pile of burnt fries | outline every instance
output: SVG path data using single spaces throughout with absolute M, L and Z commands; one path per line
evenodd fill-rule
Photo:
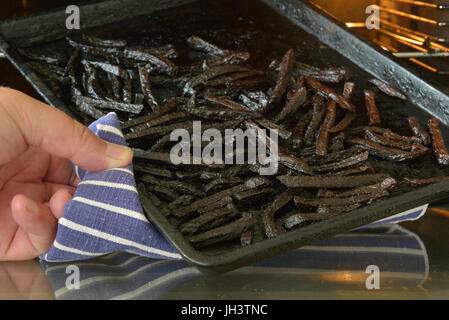
M 353 126 L 354 119 L 361 118 L 351 100 L 357 85 L 349 81 L 350 73 L 346 68 L 319 68 L 297 61 L 293 49 L 288 50 L 280 60 L 274 60 L 264 70 L 250 66 L 250 53 L 220 48 L 194 35 L 185 40 L 198 59 L 186 65 L 175 65 L 178 53 L 173 45 L 152 48 L 132 47 L 122 40 L 107 40 L 85 35 L 67 39 L 74 52 L 69 59 L 55 55 L 43 55 L 28 49 L 19 51 L 30 60 L 29 66 L 45 77 L 51 88 L 61 97 L 65 88 L 70 88 L 73 105 L 87 123 L 113 110 L 119 115 L 126 140 L 135 148 L 135 168 L 139 190 L 154 203 L 196 248 L 238 238 L 243 245 L 277 236 L 289 229 L 340 215 L 388 196 L 398 183 L 393 176 L 375 171 L 368 161 L 373 157 L 395 162 L 411 161 L 433 152 L 439 166 L 449 165 L 449 155 L 445 147 L 438 120 L 433 118 L 428 121 L 427 133 L 413 116 L 408 119 L 410 136 L 402 136 L 382 126 L 382 118 L 376 105 L 375 92 L 369 89 L 364 89 L 365 101 L 366 119 L 365 126 Z M 176 129 L 192 130 L 192 123 L 197 120 L 202 121 L 202 129 L 277 129 L 279 137 L 279 170 L 274 176 L 261 176 L 257 164 L 229 165 L 210 164 L 174 165 L 170 159 L 170 149 L 176 142 L 169 141 L 171 132 Z M 382 81 L 374 79 L 370 83 L 394 99 L 407 99 L 403 94 Z M 421 186 L 444 180 L 449 177 L 434 177 L 427 179 L 404 179 L 410 186 Z M 341 93 L 322 83 L 344 84 Z M 165 100 L 154 94 L 161 90 L 170 92 Z M 265 233 L 258 238 L 255 234 L 256 226 Z

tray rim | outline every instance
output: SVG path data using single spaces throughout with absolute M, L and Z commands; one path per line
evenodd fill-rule
M 343 214 L 329 220 L 318 222 L 308 226 L 290 231 L 275 238 L 261 241 L 246 247 L 237 248 L 224 254 L 216 255 L 207 255 L 192 247 L 182 235 L 152 203 L 150 199 L 140 193 L 142 206 L 147 216 L 187 262 L 199 268 L 202 272 L 211 273 L 217 273 L 226 272 L 291 250 L 299 247 L 379 220 L 428 203 L 435 200 L 443 199 L 449 195 L 449 181 L 443 181 L 415 190 L 411 191 L 376 202 L 371 205 Z M 30 69 L 22 58 L 0 34 L 0 51 L 4 52 L 7 58 L 35 89 L 47 103 L 63 111 L 74 119 L 79 118 L 61 100 L 56 97 L 37 73 Z M 302 0 L 295 0 L 319 14 L 331 24 L 345 32 L 349 33 L 355 38 L 400 66 L 404 68 L 393 56 L 374 47 L 366 38 L 353 32 L 332 17 L 314 7 Z M 279 12 L 268 3 L 274 0 L 257 0 L 270 6 L 273 11 Z M 280 12 L 284 17 L 288 19 L 307 32 L 309 31 L 296 23 L 288 16 Z M 29 17 L 46 16 L 46 12 L 44 12 Z M 429 112 L 429 110 L 414 102 L 416 106 Z M 425 80 L 419 79 L 431 87 L 435 88 Z M 324 225 L 328 225 L 326 230 L 319 229 Z M 417 77 L 413 70 L 406 70 Z M 28 17 L 21 17 L 21 21 L 30 18 Z M 341 55 L 346 56 L 338 50 L 334 48 Z M 447 95 L 436 88 L 442 95 Z M 316 230 L 322 231 L 317 236 Z

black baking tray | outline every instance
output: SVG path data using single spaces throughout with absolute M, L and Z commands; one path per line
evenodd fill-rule
M 449 90 L 440 86 L 433 77 L 426 77 L 418 70 L 405 65 L 361 36 L 354 33 L 325 13 L 305 1 L 297 0 L 194 1 L 190 0 L 164 1 L 149 0 L 145 1 L 132 0 L 124 1 L 111 0 L 102 2 L 90 2 L 80 7 L 82 31 L 92 32 L 101 37 L 121 38 L 147 45 L 173 44 L 178 48 L 186 47 L 185 39 L 192 34 L 202 36 L 222 47 L 250 51 L 256 64 L 265 65 L 273 58 L 282 56 L 292 46 L 299 60 L 315 65 L 326 66 L 345 66 L 350 69 L 359 90 L 369 86 L 367 81 L 374 77 L 385 80 L 405 93 L 410 98 L 406 103 L 383 95 L 378 95 L 377 100 L 384 124 L 399 133 L 407 134 L 406 118 L 412 114 L 423 124 L 431 115 L 443 121 L 442 129 L 445 136 L 449 136 Z M 390 198 L 330 219 L 291 231 L 272 239 L 264 239 L 244 248 L 232 243 L 201 250 L 194 249 L 148 198 L 142 197 L 142 205 L 149 218 L 187 261 L 206 272 L 219 272 L 228 271 L 367 224 L 448 196 L 449 192 L 449 180 L 416 190 L 400 185 Z M 0 48 L 5 54 L 48 103 L 79 119 L 77 114 L 71 106 L 69 97 L 57 98 L 41 77 L 31 70 L 15 49 L 21 46 L 50 47 L 63 53 L 69 49 L 63 38 L 72 31 L 65 30 L 65 9 L 45 13 L 0 23 Z M 430 154 L 417 162 L 401 164 L 375 160 L 373 164 L 377 172 L 385 172 L 399 178 L 407 176 L 422 178 L 439 175 L 449 175 L 449 169 L 439 168 Z M 359 91 L 354 98 L 354 104 L 363 106 L 363 96 Z

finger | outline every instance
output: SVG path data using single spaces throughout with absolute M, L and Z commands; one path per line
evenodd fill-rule
M 33 146 L 39 147 L 51 154 L 70 160 L 85 170 L 90 171 L 98 171 L 116 167 L 121 167 L 129 164 L 132 159 L 132 152 L 130 148 L 106 142 L 93 134 L 87 127 L 72 119 L 61 111 L 51 107 L 20 92 L 10 89 L 4 88 L 0 88 L 0 97 L 1 107 L 7 110 L 8 116 L 12 118 L 11 121 L 17 125 L 27 144 Z
M 73 197 L 73 193 L 72 193 L 67 189 L 59 189 L 51 198 L 49 204 L 51 211 L 55 218 L 59 220 L 62 216 L 63 215 L 64 207 Z
M 51 212 L 49 207 L 43 204 L 37 202 L 23 195 L 16 195 L 11 202 L 11 210 L 13 218 L 19 226 L 17 231 L 7 253 L 8 260 L 22 260 L 34 258 L 47 251 L 51 246 L 56 236 L 57 220 Z

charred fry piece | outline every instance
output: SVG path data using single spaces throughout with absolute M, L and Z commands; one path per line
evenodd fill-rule
M 292 135 L 292 132 L 289 131 L 283 128 L 282 126 L 275 123 L 265 118 L 257 118 L 253 119 L 259 124 L 266 129 L 271 130 L 269 129 L 274 129 L 278 130 L 278 134 L 280 138 L 285 140 L 289 139 Z
M 212 195 L 199 200 L 184 208 L 182 208 L 173 213 L 173 214 L 179 218 L 184 217 L 197 210 L 203 207 L 210 205 L 226 196 L 230 196 L 236 193 L 253 189 L 256 189 L 260 187 L 270 185 L 271 181 L 263 177 L 254 177 L 249 179 L 243 184 L 224 190 Z
M 213 229 L 189 238 L 190 243 L 195 247 L 204 247 L 219 242 L 231 240 L 240 237 L 242 233 L 254 225 L 255 222 L 252 217 L 243 217 L 231 223 L 224 226 Z
M 314 78 L 319 81 L 326 82 L 332 82 L 337 83 L 341 81 L 350 77 L 350 71 L 346 68 L 327 68 L 323 69 L 308 65 L 304 63 L 300 62 L 296 62 L 295 68 L 294 70 L 294 74 L 298 74 L 305 77 L 309 77 Z
M 296 126 L 293 130 L 293 133 L 292 144 L 295 149 L 299 148 L 303 142 L 304 136 L 304 134 L 308 125 L 312 119 L 313 115 L 313 109 L 310 109 L 298 122 Z
M 188 195 L 183 195 L 181 196 L 169 204 L 168 203 L 168 208 L 171 210 L 175 209 L 175 208 L 188 205 L 194 201 L 195 197 L 196 196 Z
M 364 194 L 369 194 L 378 192 L 381 190 L 385 190 L 390 192 L 397 186 L 397 181 L 390 177 L 379 183 L 371 185 L 361 187 L 347 191 L 337 192 L 329 190 L 323 191 L 318 193 L 318 197 L 329 198 L 343 198 L 357 196 Z
M 170 100 L 163 106 L 156 111 L 140 117 L 132 119 L 121 124 L 121 128 L 124 129 L 131 127 L 137 126 L 138 125 L 160 117 L 169 112 L 182 102 L 179 98 L 174 98 Z
M 86 90 L 89 95 L 94 98 L 100 100 L 102 100 L 104 95 L 101 89 L 101 87 L 97 77 L 96 71 L 94 67 L 89 62 L 85 61 L 83 61 L 86 73 Z
M 168 122 L 178 122 L 181 120 L 183 120 L 188 117 L 188 113 L 184 112 L 178 112 L 174 113 L 166 114 L 157 118 L 148 121 L 133 128 L 133 130 L 144 130 L 147 128 L 155 127 L 164 124 Z
M 290 169 L 300 173 L 304 173 L 310 175 L 314 174 L 312 170 L 306 162 L 292 155 L 288 155 L 280 153 L 279 152 L 278 159 L 279 163 Z
M 354 112 L 348 112 L 344 118 L 337 124 L 331 128 L 330 127 L 329 132 L 334 133 L 336 133 L 344 130 L 351 125 L 351 124 L 356 117 L 356 113 Z
M 342 198 L 343 197 L 333 198 L 307 199 L 296 196 L 294 198 L 295 203 L 297 207 L 302 208 L 311 208 L 320 206 L 341 207 L 350 206 L 355 204 L 364 203 L 369 203 L 379 198 L 384 197 L 389 195 L 389 192 L 383 189 L 378 189 L 374 192 L 370 193 L 351 196 Z
M 364 173 L 374 173 L 374 169 L 372 167 L 369 163 L 365 163 L 357 167 L 344 170 L 340 171 L 332 172 L 326 175 L 333 176 L 349 176 L 356 175 Z
M 364 90 L 365 100 L 365 102 L 367 113 L 369 120 L 369 125 L 373 125 L 380 124 L 381 122 L 378 108 L 377 107 L 375 101 L 374 92 L 370 90 Z
M 413 187 L 421 187 L 447 180 L 449 180 L 449 177 L 447 176 L 442 176 L 440 177 L 433 177 L 425 179 L 418 179 L 404 178 L 403 180 L 408 184 Z
M 148 165 L 149 164 L 143 165 L 138 163 L 134 163 L 133 166 L 134 171 L 138 172 L 147 173 L 156 176 L 167 178 L 173 178 L 173 174 L 170 170 L 159 168 L 155 168 Z
M 78 105 L 83 103 L 102 109 L 109 109 L 122 111 L 131 113 L 136 114 L 140 113 L 143 109 L 144 105 L 130 104 L 122 103 L 109 101 L 90 98 L 89 97 L 79 96 L 80 97 L 76 97 L 76 102 Z
M 327 106 L 326 115 L 322 123 L 318 132 L 316 143 L 316 155 L 321 156 L 325 156 L 327 153 L 328 142 L 329 132 L 330 127 L 335 123 L 336 115 L 336 101 L 330 101 Z
M 123 85 L 122 92 L 123 102 L 128 103 L 132 103 L 132 82 L 131 78 L 128 77 L 124 79 L 124 83 Z
M 130 59 L 147 62 L 158 71 L 165 72 L 170 75 L 172 75 L 176 72 L 177 68 L 175 64 L 165 57 L 163 56 L 145 49 L 139 48 L 131 48 L 127 47 L 123 52 L 124 57 Z
M 213 180 L 204 186 L 204 192 L 208 192 L 218 186 L 231 186 L 235 185 L 240 184 L 244 182 L 242 178 L 234 177 L 230 176 L 232 177 L 228 177 L 224 178 L 224 177 L 217 178 Z
M 250 91 L 245 91 L 244 93 L 240 94 L 239 98 L 250 110 L 255 111 L 259 111 L 265 109 L 268 104 L 268 97 L 261 91 L 252 92 Z
M 420 149 L 412 152 L 403 150 L 386 147 L 374 142 L 367 140 L 359 138 L 355 138 L 351 137 L 346 139 L 346 142 L 357 146 L 365 150 L 369 151 L 370 155 L 371 155 L 387 160 L 401 162 L 409 160 L 415 159 L 424 155 L 427 153 L 427 149 Z
M 429 145 L 431 142 L 430 135 L 422 129 L 418 121 L 415 117 L 409 117 L 408 119 L 408 123 L 410 128 L 414 135 L 415 136 L 420 139 L 422 144 L 425 145 Z
M 317 94 L 313 97 L 312 101 L 313 105 L 313 110 L 312 119 L 310 122 L 304 135 L 304 142 L 307 146 L 312 144 L 315 137 L 316 130 L 317 130 L 321 123 L 325 114 L 326 108 L 325 106 L 323 97 Z M 316 152 L 316 147 L 315 150 Z
M 155 47 L 147 48 L 148 51 L 154 54 L 156 54 L 160 56 L 162 56 L 169 59 L 175 59 L 178 57 L 178 53 L 174 47 L 173 45 L 169 44 L 158 47 Z
M 232 110 L 239 110 L 250 111 L 250 109 L 244 105 L 234 101 L 224 98 L 215 96 L 210 94 L 206 94 L 204 98 L 205 98 L 205 100 L 209 101 L 221 106 L 226 107 Z
M 442 134 L 440 128 L 439 129 L 440 121 L 436 118 L 431 118 L 428 122 L 429 131 L 432 138 L 432 144 L 435 157 L 440 166 L 444 166 L 449 164 L 449 154 L 446 148 Z
M 90 35 L 84 34 L 81 36 L 83 40 L 95 46 L 115 47 L 125 47 L 128 43 L 124 40 L 119 40 L 101 39 L 97 37 Z
M 197 210 L 198 214 L 202 215 L 215 210 L 219 208 L 221 208 L 229 204 L 232 204 L 233 200 L 231 196 L 226 196 L 214 202 L 209 205 L 203 207 Z
M 353 156 L 361 152 L 362 150 L 363 149 L 357 147 L 353 147 L 348 149 L 327 154 L 325 157 L 317 157 L 315 156 L 303 158 L 304 161 L 311 165 L 318 166 L 322 165 L 331 164 L 335 162 L 341 161 L 345 159 Z
M 414 136 L 410 137 L 400 135 L 393 132 L 390 129 L 382 128 L 374 126 L 362 126 L 358 127 L 350 128 L 346 131 L 349 133 L 357 134 L 358 133 L 363 133 L 369 130 L 369 131 L 381 134 L 385 137 L 390 139 L 407 143 L 413 143 L 420 144 L 421 140 L 417 137 Z
M 123 48 L 119 47 L 109 46 L 104 46 L 92 45 L 82 40 L 67 37 L 66 39 L 71 46 L 75 48 L 79 48 L 83 51 L 90 54 L 94 55 L 98 55 L 103 57 L 109 59 L 113 57 L 117 58 L 121 56 L 123 52 Z
M 371 83 L 378 87 L 381 91 L 390 96 L 394 97 L 404 100 L 408 99 L 401 93 L 401 92 L 393 88 L 385 82 L 377 79 L 373 79 L 369 81 Z
M 229 65 L 222 65 L 213 67 L 193 78 L 187 82 L 184 88 L 184 93 L 194 94 L 194 88 L 199 85 L 205 83 L 209 80 L 217 77 L 223 75 L 231 73 L 238 72 L 249 71 L 248 67 L 245 66 L 228 64 Z
M 128 76 L 128 71 L 119 66 L 113 65 L 109 63 L 103 62 L 93 61 L 89 61 L 90 64 L 95 67 L 108 73 L 110 73 L 118 77 L 125 78 L 129 77 Z
M 336 176 L 338 177 L 330 176 L 278 176 L 277 179 L 288 188 L 351 188 L 358 187 L 366 185 L 378 183 L 389 177 L 388 175 L 384 174 L 366 174 L 368 175 L 352 176 L 347 177 L 345 176 Z
M 254 69 L 252 70 L 251 70 L 239 73 L 235 73 L 230 75 L 207 81 L 206 84 L 208 86 L 212 86 L 214 87 L 223 85 L 230 86 L 234 83 L 235 83 L 235 81 L 260 75 L 264 75 L 264 72 L 260 70 Z
M 180 225 L 179 229 L 183 235 L 193 235 L 197 233 L 209 230 L 220 226 L 232 220 L 239 215 L 239 214 L 235 207 L 231 204 L 224 207 L 211 212 L 206 213 L 181 225 Z
M 154 96 L 150 87 L 149 75 L 147 70 L 146 68 L 142 66 L 138 66 L 139 76 L 142 92 L 144 93 L 145 97 L 147 100 L 150 107 L 153 111 L 155 111 L 160 108 L 159 107 L 158 103 Z
M 239 192 L 233 195 L 234 199 L 240 203 L 250 203 L 255 201 L 259 201 L 265 199 L 274 192 L 274 189 L 270 188 L 263 188 L 265 189 L 260 189 L 250 190 Z
M 293 196 L 290 190 L 286 190 L 275 198 L 272 204 L 268 206 L 264 213 L 263 218 L 263 224 L 265 229 L 265 233 L 268 238 L 272 238 L 284 232 L 281 227 L 277 225 L 274 219 L 275 214 L 292 200 Z
M 171 202 L 177 199 L 178 198 L 178 194 L 177 194 L 170 189 L 171 188 L 161 186 L 153 185 L 148 185 L 148 184 L 144 187 L 146 187 L 146 189 L 158 194 L 159 195 L 163 198 Z
M 295 57 L 293 49 L 289 49 L 285 54 L 281 62 L 276 84 L 270 97 L 270 102 L 275 103 L 279 102 L 282 98 L 287 89 L 295 62 Z
M 202 51 L 212 56 L 219 55 L 225 55 L 229 53 L 229 50 L 226 50 L 219 47 L 206 41 L 198 36 L 192 35 L 187 40 L 188 43 L 190 47 L 197 50 Z
M 91 104 L 87 100 L 86 102 L 86 97 L 82 96 L 76 96 L 75 99 L 75 103 L 78 109 L 88 115 L 95 119 L 98 119 L 106 115 L 106 113 L 97 109 Z
M 186 107 L 184 110 L 188 113 L 197 117 L 204 119 L 225 120 L 242 120 L 260 117 L 262 115 L 259 115 L 250 111 L 238 110 L 230 110 L 226 108 L 194 108 Z
M 332 89 L 322 84 L 318 81 L 312 78 L 306 78 L 307 83 L 319 94 L 331 100 L 333 100 L 342 108 L 351 111 L 355 112 L 355 107 L 350 103 L 341 95 L 337 93 Z
M 118 77 L 113 74 L 109 73 L 108 72 L 107 76 L 109 80 L 113 91 L 113 95 L 116 97 L 119 102 L 122 102 L 122 93 L 121 82 Z
M 316 167 L 312 167 L 312 170 L 317 173 L 320 173 L 332 171 L 340 171 L 347 168 L 351 167 L 366 161 L 368 158 L 368 153 L 369 152 L 365 151 L 335 163 L 327 164 Z
M 332 153 L 344 150 L 345 148 L 344 144 L 345 138 L 345 134 L 344 132 L 340 132 L 340 133 L 332 138 L 328 149 L 328 152 Z
M 279 123 L 289 116 L 295 113 L 299 107 L 305 103 L 307 98 L 307 91 L 305 87 L 300 87 L 296 92 L 294 96 L 290 99 L 286 105 L 279 114 L 275 117 L 274 121 L 275 123 Z
M 385 146 L 399 149 L 407 151 L 414 151 L 421 150 L 424 152 L 428 151 L 428 148 L 425 147 L 420 144 L 414 144 L 404 143 L 387 138 L 375 133 L 370 131 L 371 130 L 367 130 L 366 132 L 365 130 L 365 138 L 371 141 Z
M 197 196 L 204 196 L 205 193 L 195 188 L 194 186 L 184 182 L 180 181 L 159 179 L 154 177 L 149 174 L 145 174 L 138 179 L 144 183 L 148 183 L 152 185 L 156 185 L 166 187 L 184 194 L 189 194 Z

